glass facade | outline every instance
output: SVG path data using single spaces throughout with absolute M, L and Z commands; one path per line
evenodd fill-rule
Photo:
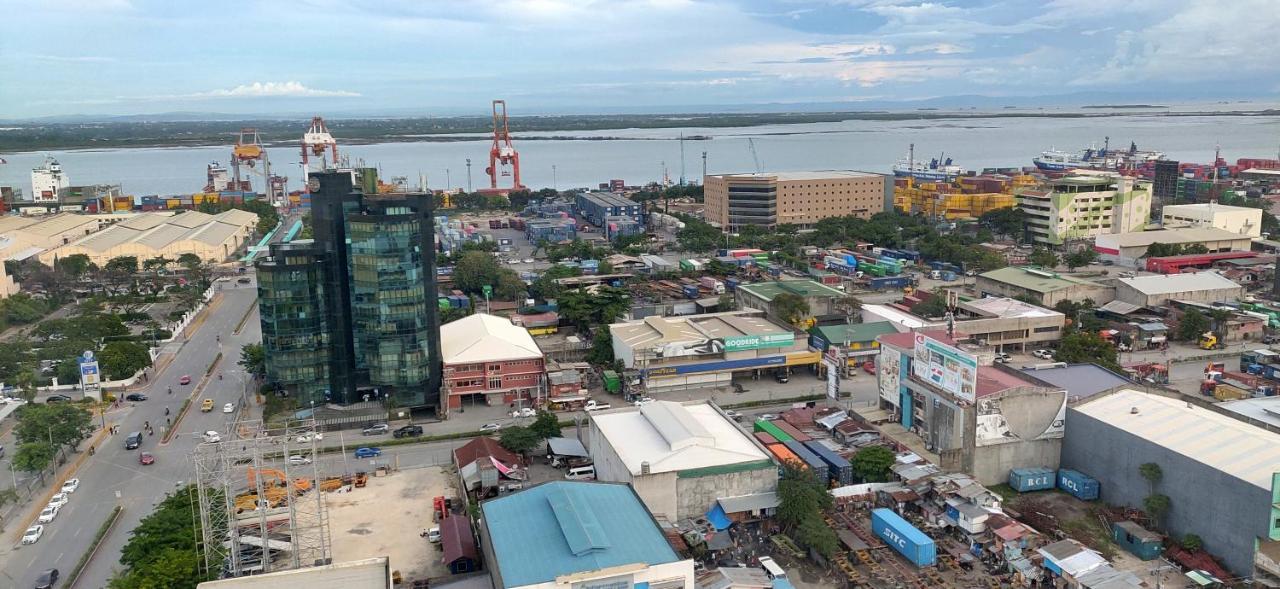
M 264 349 L 268 351 L 266 358 L 267 379 L 291 394 L 310 400 L 322 400 L 330 389 L 329 342 L 330 329 L 322 283 L 323 253 L 309 240 L 285 244 L 272 244 L 269 256 L 257 265 L 259 304 Z

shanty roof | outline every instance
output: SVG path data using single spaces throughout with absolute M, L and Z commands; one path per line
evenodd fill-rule
M 519 464 L 519 458 L 513 453 L 505 449 L 495 440 L 489 437 L 477 437 L 454 450 L 455 465 L 460 468 L 464 467 L 481 458 L 492 457 L 507 465 Z
M 481 313 L 468 316 L 440 327 L 440 341 L 443 363 L 448 364 L 463 364 L 542 358 L 543 354 L 525 328 L 513 325 L 509 320 Z
M 1142 276 L 1130 278 L 1120 278 L 1119 282 L 1145 295 L 1156 295 L 1225 289 L 1242 289 L 1241 285 L 1212 271 L 1204 272 Z
M 1114 393 L 1092 399 L 1075 407 L 1077 412 L 1229 475 L 1265 489 L 1271 489 L 1272 473 L 1280 471 L 1280 435 L 1208 409 L 1195 406 L 1184 401 L 1124 388 Z
M 707 402 L 684 404 L 667 401 L 656 401 L 640 407 L 595 414 L 590 419 L 632 474 L 639 477 L 646 462 L 651 473 L 679 471 L 768 460 L 767 456 L 753 443 L 744 432 Z
M 768 302 L 780 294 L 787 293 L 793 293 L 803 297 L 842 297 L 846 294 L 842 291 L 812 280 L 786 280 L 782 281 L 764 282 L 738 285 L 738 288 Z
M 441 542 L 443 550 L 443 563 L 452 563 L 461 558 L 466 558 L 478 561 L 477 550 L 471 528 L 469 516 L 447 516 L 440 524 Z
M 767 492 L 763 493 L 742 496 L 718 498 L 717 501 L 726 514 L 776 508 L 781 502 L 776 492 Z
M 1008 284 L 1031 291 L 1039 293 L 1048 293 L 1074 286 L 1102 286 L 1097 283 L 1036 268 L 1022 267 L 1006 267 L 980 274 L 979 277 Z

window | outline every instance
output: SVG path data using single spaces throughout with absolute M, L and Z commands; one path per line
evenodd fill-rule
M 488 388 L 493 389 L 502 387 L 502 377 L 490 377 L 488 383 Z

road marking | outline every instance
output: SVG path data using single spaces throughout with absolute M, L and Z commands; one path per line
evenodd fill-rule
M 65 555 L 65 552 L 61 552 L 63 553 L 59 553 L 59 554 L 55 559 L 56 562 L 62 562 Z
M 83 527 L 79 527 L 81 528 L 77 528 L 77 529 L 73 535 L 73 538 L 78 537 L 81 533 L 83 531 Z

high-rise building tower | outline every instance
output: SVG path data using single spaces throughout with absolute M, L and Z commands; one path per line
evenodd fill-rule
M 1153 201 L 1152 212 L 1153 218 L 1158 218 L 1161 214 L 1161 210 L 1165 205 L 1176 204 L 1178 188 L 1179 168 L 1179 162 L 1170 160 L 1159 160 L 1155 162 L 1152 189 L 1152 197 Z
M 356 187 L 352 171 L 312 173 L 311 178 L 313 240 L 273 246 L 268 257 L 258 264 L 263 337 L 267 358 L 268 380 L 317 402 L 349 403 L 370 398 L 390 397 L 401 407 L 436 407 L 439 401 L 440 362 L 435 274 L 435 252 L 432 219 L 433 194 L 368 194 Z M 293 348 L 290 329 L 323 331 L 323 337 L 307 335 L 303 342 L 325 341 L 322 367 L 318 356 L 306 356 Z M 311 362 L 309 375 L 327 386 L 299 382 L 286 371 L 291 362 Z M 306 312 L 322 315 L 322 319 L 299 317 Z M 376 182 L 360 181 L 361 186 L 376 186 Z M 297 306 L 287 306 L 283 301 L 297 301 Z M 306 296 L 296 291 L 310 289 Z

